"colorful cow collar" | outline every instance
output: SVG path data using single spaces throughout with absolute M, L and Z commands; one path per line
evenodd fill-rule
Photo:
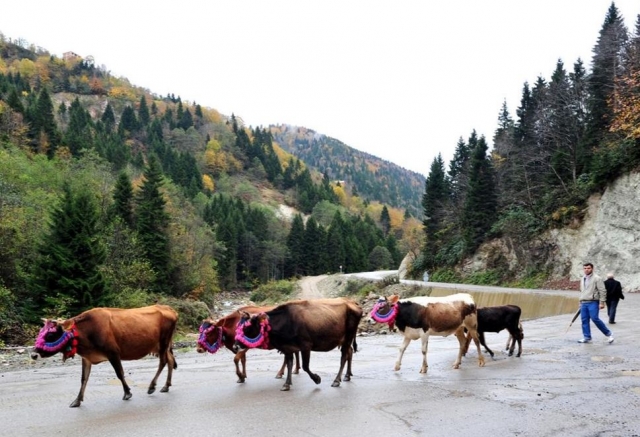
M 238 324 L 236 330 L 235 340 L 243 344 L 248 348 L 257 348 L 268 349 L 268 333 L 271 329 L 268 318 L 264 318 L 260 323 L 260 330 L 258 334 L 255 338 L 249 338 L 244 333 L 245 328 L 251 325 L 251 318 L 243 322 L 242 319 Z
M 46 342 L 45 338 L 47 334 L 57 331 L 57 325 L 49 326 L 49 321 L 40 331 L 35 343 L 35 348 L 40 349 L 52 353 L 63 352 L 63 362 L 68 358 L 73 358 L 77 352 L 77 346 L 78 342 L 77 337 L 77 331 L 75 321 L 72 325 L 70 330 L 65 330 L 60 338 L 53 342 Z
M 224 338 L 224 332 L 221 326 L 212 325 L 205 329 L 204 330 L 202 324 L 199 330 L 200 334 L 197 343 L 210 353 L 212 354 L 217 352 L 223 344 Z M 208 343 L 207 336 L 215 329 L 219 329 L 217 340 L 212 344 Z
M 398 312 L 398 304 L 396 303 L 392 305 L 390 311 L 385 314 L 381 314 L 378 312 L 380 308 L 389 303 L 385 300 L 381 300 L 376 303 L 373 308 L 371 312 L 371 316 L 373 320 L 379 323 L 387 323 L 391 329 L 392 328 L 396 317 Z

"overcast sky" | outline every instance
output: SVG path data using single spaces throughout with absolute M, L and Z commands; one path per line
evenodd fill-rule
M 560 57 L 569 71 L 579 57 L 589 66 L 594 46 L 611 0 L 478 0 L 415 1 L 284 0 L 184 0 L 177 2 L 113 0 L 107 2 L 32 0 L 3 2 L 0 12 L 0 31 L 8 38 L 22 38 L 59 56 L 69 50 L 84 56 L 93 55 L 97 65 L 105 65 L 112 75 L 122 76 L 160 96 L 169 93 L 229 115 L 234 113 L 252 126 L 284 123 L 306 127 L 340 140 L 350 146 L 427 175 L 432 161 L 440 152 L 448 166 L 459 137 L 468 138 L 473 128 L 491 142 L 501 105 L 505 100 L 514 119 L 525 81 L 532 84 L 539 75 L 549 79 Z M 640 9 L 638 0 L 619 0 L 615 2 L 631 30 Z

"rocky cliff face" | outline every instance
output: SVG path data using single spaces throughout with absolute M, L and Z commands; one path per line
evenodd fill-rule
M 494 267 L 497 259 L 511 271 L 518 272 L 530 260 L 549 269 L 552 279 L 578 281 L 582 275 L 582 267 L 585 262 L 593 263 L 597 274 L 605 279 L 608 272 L 613 272 L 616 279 L 620 281 L 625 292 L 640 291 L 640 204 L 640 172 L 621 177 L 608 187 L 604 193 L 592 196 L 589 200 L 584 220 L 579 226 L 548 231 L 539 241 L 519 245 L 507 239 L 495 240 L 483 244 L 476 254 L 462 266 L 462 271 L 466 274 Z
M 554 276 L 568 276 L 573 280 L 579 279 L 582 274 L 582 264 L 587 261 L 594 264 L 596 272 L 605 279 L 607 272 L 613 272 L 616 279 L 620 281 L 625 291 L 640 291 L 640 207 L 638 199 L 640 193 L 640 172 L 619 177 L 602 195 L 594 195 L 589 200 L 588 212 L 580 229 L 567 229 L 550 231 L 547 240 L 556 247 L 553 258 Z

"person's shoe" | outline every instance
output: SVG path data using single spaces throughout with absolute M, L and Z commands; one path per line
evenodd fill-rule
M 590 343 L 591 341 L 591 339 L 584 338 L 579 340 L 578 339 L 578 343 L 582 343 L 582 344 L 586 343 Z
M 613 335 L 611 335 L 607 337 L 607 342 L 610 344 L 614 342 L 614 338 Z

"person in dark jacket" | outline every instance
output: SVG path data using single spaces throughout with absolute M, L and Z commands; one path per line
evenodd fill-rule
M 609 320 L 609 324 L 615 324 L 615 317 L 618 304 L 620 299 L 625 299 L 622 290 L 621 283 L 614 279 L 613 273 L 607 273 L 607 280 L 604 281 L 605 287 L 607 291 L 606 303 Z

